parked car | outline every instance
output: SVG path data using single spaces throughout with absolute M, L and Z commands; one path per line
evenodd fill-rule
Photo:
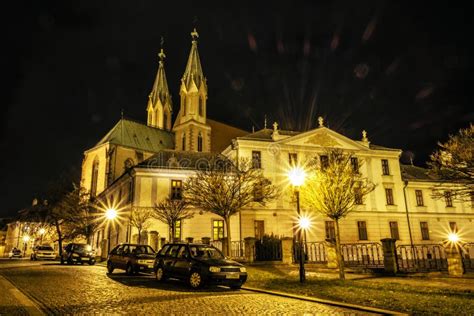
M 91 245 L 78 243 L 70 243 L 65 247 L 60 259 L 62 264 L 66 263 L 69 264 L 79 263 L 82 264 L 86 262 L 90 265 L 94 265 L 96 261 L 95 260 L 95 253 L 93 250 Z
M 47 260 L 52 260 L 56 259 L 56 255 L 53 248 L 51 246 L 47 245 L 41 245 L 35 247 L 32 254 L 31 255 L 30 259 L 33 260 L 42 260 L 40 259 Z
M 235 261 L 227 259 L 218 249 L 212 246 L 204 244 L 195 244 L 174 243 L 166 245 L 161 249 L 156 257 L 154 266 L 156 281 L 163 281 L 170 277 L 187 281 L 192 288 L 198 288 L 205 284 L 211 284 L 226 285 L 233 289 L 239 289 L 246 282 L 247 278 L 246 268 L 241 264 Z
M 22 257 L 22 253 L 21 250 L 20 250 L 16 248 L 12 248 L 12 250 L 10 250 L 9 255 L 8 255 L 10 259 L 15 258 L 20 258 Z
M 152 247 L 146 245 L 134 244 L 118 244 L 109 254 L 107 264 L 108 273 L 112 273 L 116 269 L 121 269 L 125 270 L 127 274 L 131 275 L 135 273 L 144 272 L 152 273 L 154 270 L 154 261 L 156 254 Z

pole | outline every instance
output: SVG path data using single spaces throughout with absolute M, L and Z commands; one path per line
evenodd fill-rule
M 107 256 L 110 251 L 110 236 L 111 224 L 109 221 L 108 230 L 108 239 L 107 237 L 108 241 L 107 254 Z
M 303 283 L 305 282 L 305 277 L 304 258 L 305 260 L 304 247 L 302 237 L 301 229 L 299 230 L 298 231 L 298 239 L 300 247 L 299 269 L 299 272 L 300 282 Z M 296 197 L 297 211 L 298 217 L 300 214 L 300 200 L 299 191 L 297 188 L 295 191 Z
M 407 220 L 409 235 L 410 239 L 410 243 L 413 255 L 415 266 L 416 270 L 418 267 L 418 265 L 416 251 L 414 246 L 412 234 L 410 221 L 409 214 L 408 205 L 407 201 L 406 190 L 408 183 L 408 182 L 406 179 L 404 183 L 405 184 L 403 190 L 405 207 Z

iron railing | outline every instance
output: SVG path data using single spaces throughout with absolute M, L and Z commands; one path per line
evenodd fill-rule
M 326 247 L 324 242 L 305 242 L 304 245 L 305 257 L 305 261 L 309 263 L 327 263 Z M 299 256 L 300 250 L 299 241 L 296 241 L 293 245 L 293 262 L 299 262 L 300 254 Z
M 466 272 L 467 271 L 474 272 L 474 242 L 469 242 L 461 245 L 460 249 L 461 251 L 463 266 Z
M 277 239 L 272 239 L 271 241 L 267 241 L 263 240 L 257 240 L 255 244 L 255 261 L 282 261 L 282 249 L 281 240 Z
M 361 267 L 374 268 L 383 267 L 384 263 L 383 258 L 383 252 L 382 247 L 380 243 L 350 243 L 346 244 L 341 244 L 341 250 L 343 259 L 346 266 L 351 267 Z
M 243 241 L 232 241 L 231 244 L 231 253 L 230 257 L 235 258 L 241 258 L 245 257 L 245 242 Z
M 398 270 L 406 272 L 419 271 L 446 271 L 448 267 L 445 250 L 443 246 L 439 244 L 417 244 L 413 245 L 399 245 L 396 250 L 397 258 Z

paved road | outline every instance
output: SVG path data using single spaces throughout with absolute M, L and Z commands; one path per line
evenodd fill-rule
M 143 275 L 130 277 L 118 271 L 111 275 L 107 275 L 104 267 L 98 266 L 64 266 L 51 262 L 29 264 L 25 261 L 19 266 L 7 265 L 0 263 L 0 274 L 24 293 L 39 303 L 41 309 L 49 314 L 80 313 L 84 314 L 95 313 L 170 314 L 228 314 L 279 315 L 283 314 L 304 315 L 357 315 L 356 311 L 309 302 L 241 290 L 235 291 L 222 287 L 209 287 L 196 291 L 192 291 L 183 283 L 172 280 L 162 283 L 156 282 L 151 276 Z M 0 298 L 0 314 L 11 313 L 15 305 L 9 305 Z M 24 310 L 19 308 L 17 314 L 24 314 Z

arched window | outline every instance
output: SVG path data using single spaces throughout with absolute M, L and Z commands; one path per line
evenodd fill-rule
M 90 191 L 91 197 L 95 197 L 97 194 L 97 187 L 98 177 L 99 165 L 99 161 L 97 157 L 96 156 L 93 162 L 91 176 L 91 186 Z
M 182 139 L 182 150 L 185 151 L 186 147 L 186 138 L 185 134 L 183 134 Z
M 159 120 L 161 116 L 160 115 L 160 110 L 158 109 L 156 110 L 155 119 L 155 126 L 160 127 L 161 127 L 160 124 Z
M 199 103 L 198 107 L 199 105 L 198 110 L 199 116 L 203 116 L 203 100 L 200 96 L 199 99 Z
M 200 133 L 198 134 L 197 143 L 197 148 L 198 152 L 202 152 L 203 148 L 203 141 L 202 134 Z
M 163 128 L 167 130 L 168 128 L 168 116 L 166 112 L 165 112 L 163 116 Z

